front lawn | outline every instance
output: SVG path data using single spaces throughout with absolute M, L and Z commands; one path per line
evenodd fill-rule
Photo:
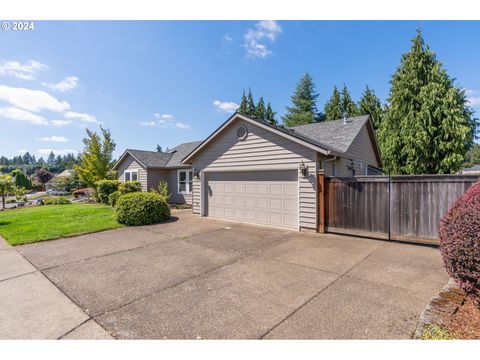
M 68 236 L 94 232 L 121 227 L 113 218 L 113 211 L 111 207 L 105 205 L 89 204 L 78 204 L 60 205 L 51 205 L 30 207 L 4 211 L 0 212 L 0 234 L 10 245 L 19 245 Z

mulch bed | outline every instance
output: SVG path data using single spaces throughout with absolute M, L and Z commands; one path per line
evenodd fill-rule
M 474 304 L 472 299 L 467 296 L 464 301 L 450 319 L 449 321 L 446 321 L 445 326 L 448 331 L 455 337 L 463 339 L 480 339 L 480 309 Z
M 451 279 L 440 293 L 427 306 L 424 312 L 421 314 L 418 326 L 414 336 L 415 339 L 421 339 L 424 332 L 433 326 L 445 330 L 451 338 L 460 339 L 480 339 L 480 308 L 475 305 L 471 297 L 467 296 Z

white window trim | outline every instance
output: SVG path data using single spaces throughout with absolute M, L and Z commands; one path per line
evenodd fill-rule
M 124 182 L 129 181 L 139 181 L 139 179 L 138 170 L 127 170 L 129 171 L 124 171 Z M 136 173 L 137 180 L 132 180 L 132 174 L 135 173 Z M 126 180 L 126 174 L 129 173 L 130 175 L 130 180 Z
M 177 172 L 177 194 L 190 194 L 192 193 L 192 189 L 190 187 L 190 178 L 192 181 L 192 188 L 193 186 L 193 170 L 189 169 L 178 169 Z M 187 173 L 185 178 L 186 180 L 186 191 L 180 191 L 180 173 L 182 173 L 183 172 Z

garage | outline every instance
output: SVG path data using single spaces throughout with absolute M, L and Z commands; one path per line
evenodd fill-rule
M 205 216 L 287 228 L 298 229 L 298 210 L 299 205 L 298 198 L 298 170 L 279 170 L 277 171 L 262 171 L 212 172 L 206 173 L 205 200 Z

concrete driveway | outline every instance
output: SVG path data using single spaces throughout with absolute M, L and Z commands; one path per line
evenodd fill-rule
M 342 236 L 311 234 L 202 218 L 187 211 L 176 211 L 177 220 L 162 224 L 138 228 L 126 228 L 23 246 L 15 249 L 84 312 L 87 322 L 102 327 L 117 339 L 209 339 L 213 338 L 270 339 L 390 339 L 411 338 L 420 314 L 428 302 L 448 280 L 438 250 L 434 248 Z

